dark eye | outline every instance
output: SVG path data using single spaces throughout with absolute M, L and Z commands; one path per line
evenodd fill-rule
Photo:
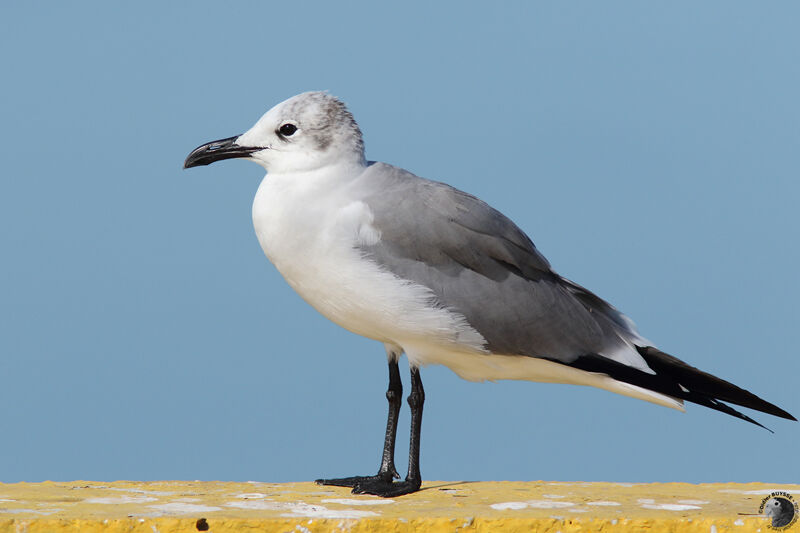
M 280 134 L 287 137 L 292 135 L 297 131 L 297 127 L 293 124 L 289 123 L 287 123 L 280 126 L 279 131 Z

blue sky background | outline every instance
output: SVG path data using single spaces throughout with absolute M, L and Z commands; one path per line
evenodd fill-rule
M 800 9 L 796 2 L 505 2 L 496 4 L 324 2 L 59 3 L 5 2 L 0 9 L 0 177 L 0 377 L 0 481 L 152 479 L 294 480 L 371 473 L 378 467 L 386 409 L 383 347 L 332 325 L 296 296 L 264 257 L 252 230 L 250 204 L 264 170 L 241 160 L 183 172 L 182 160 L 198 144 L 244 132 L 269 107 L 301 91 L 326 89 L 346 100 L 365 134 L 367 155 L 477 194 L 518 222 L 560 273 L 592 289 L 628 314 L 659 347 L 800 415 L 798 200 L 800 196 Z M 784 453 L 800 443 L 800 424 L 754 414 L 776 434 L 693 404 L 685 414 L 595 389 L 521 382 L 469 384 L 442 367 L 422 371 L 427 394 L 422 441 L 422 473 L 426 480 L 799 481 L 800 467 Z M 408 413 L 404 404 L 397 447 L 400 469 L 406 466 Z

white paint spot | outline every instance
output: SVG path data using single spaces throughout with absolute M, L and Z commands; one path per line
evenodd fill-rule
M 140 494 L 145 494 L 157 496 L 166 496 L 175 494 L 174 492 L 170 492 L 160 491 L 129 488 L 102 487 L 90 487 L 93 488 L 102 488 L 107 490 L 123 492 L 128 492 Z
M 710 527 L 710 533 L 717 533 L 717 529 L 715 525 L 713 523 Z
M 701 507 L 696 505 L 676 504 L 664 503 L 666 504 L 643 504 L 641 508 L 660 510 L 680 511 L 696 509 L 701 509 Z
M 0 513 L 16 514 L 25 513 L 32 513 L 42 515 L 49 515 L 62 510 L 63 509 L 48 509 L 44 510 L 24 509 L 0 509 Z
M 11 499 L 0 499 L 0 502 L 14 502 L 17 500 Z
M 559 501 L 537 500 L 531 500 L 526 502 L 529 507 L 542 509 L 555 508 L 561 508 L 572 507 L 576 504 L 569 502 Z
M 222 508 L 218 507 L 194 504 L 177 502 L 165 503 L 167 504 L 153 505 L 149 506 L 150 508 L 167 513 L 174 513 L 181 514 L 196 513 L 220 511 Z
M 744 521 L 741 519 L 738 519 L 732 523 L 737 526 L 741 526 L 744 525 Z
M 256 510 L 280 510 L 284 509 L 283 504 L 266 499 L 261 500 L 255 500 L 235 501 L 226 503 L 225 506 L 243 509 Z
M 524 502 L 506 502 L 502 503 L 491 504 L 490 507 L 496 510 L 518 510 L 526 508 L 527 504 Z
M 612 519 L 611 522 L 612 525 L 616 525 L 618 522 L 619 521 L 615 518 L 616 519 Z
M 637 503 L 642 504 L 654 504 L 656 500 L 652 499 L 639 499 L 638 498 Z
M 531 500 L 526 502 L 508 502 L 493 504 L 490 507 L 497 510 L 516 510 L 523 509 L 528 507 L 533 508 L 542 509 L 563 508 L 576 506 L 574 503 L 569 502 L 546 500 Z M 577 512 L 586 512 L 584 510 Z
M 587 505 L 592 506 L 620 506 L 621 504 L 617 502 L 609 501 L 596 501 L 592 502 L 587 502 Z
M 372 511 L 365 511 L 348 509 L 340 510 L 332 510 L 323 506 L 306 504 L 302 502 L 288 504 L 291 506 L 289 513 L 284 513 L 280 516 L 286 517 L 309 516 L 325 518 L 355 519 L 376 516 L 380 514 Z
M 105 497 L 91 498 L 84 500 L 85 503 L 100 504 L 110 504 L 114 505 L 127 504 L 136 504 L 157 501 L 159 500 L 157 498 L 146 496 L 132 496 L 125 495 L 117 497 Z
M 709 501 L 703 500 L 686 499 L 684 500 L 679 500 L 676 502 L 682 504 L 697 505 L 701 505 L 710 503 Z
M 373 516 L 379 516 L 379 513 L 371 511 L 365 511 L 350 509 L 336 510 L 332 510 L 320 505 L 311 505 L 304 502 L 278 502 L 267 499 L 255 500 L 234 501 L 226 503 L 225 506 L 243 509 L 256 510 L 266 510 L 289 511 L 280 515 L 286 517 L 293 517 L 302 516 L 319 518 L 344 519 L 351 519 L 368 517 Z
M 299 524 L 295 526 L 295 531 L 297 531 L 301 533 L 313 533 L 309 529 Z
M 344 505 L 354 505 L 358 506 L 363 505 L 379 505 L 390 504 L 395 503 L 394 500 L 388 499 L 323 499 L 322 502 L 325 503 L 332 503 Z
M 264 498 L 268 495 L 261 493 L 244 493 L 234 496 L 238 498 L 249 499 L 255 499 Z
M 566 496 L 558 495 L 544 494 L 542 495 L 544 498 L 553 499 L 560 499 L 565 497 Z

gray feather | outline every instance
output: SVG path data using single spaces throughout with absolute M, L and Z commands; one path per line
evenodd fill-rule
M 441 183 L 422 179 L 406 171 L 377 162 L 368 169 L 364 178 L 370 180 L 375 192 L 363 198 L 374 214 L 373 224 L 382 236 L 377 243 L 360 247 L 365 256 L 399 277 L 413 281 L 431 289 L 442 306 L 459 313 L 487 340 L 487 349 L 492 353 L 552 358 L 568 363 L 587 353 L 605 354 L 625 347 L 625 339 L 637 337 L 631 322 L 609 304 L 585 289 L 557 275 L 529 238 L 512 221 L 480 199 Z

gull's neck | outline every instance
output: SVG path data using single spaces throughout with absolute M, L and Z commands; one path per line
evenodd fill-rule
M 329 191 L 343 186 L 360 176 L 367 166 L 365 161 L 344 160 L 311 170 L 295 171 L 269 172 L 264 178 L 264 183 L 283 189 L 289 189 L 296 193 L 319 191 Z

